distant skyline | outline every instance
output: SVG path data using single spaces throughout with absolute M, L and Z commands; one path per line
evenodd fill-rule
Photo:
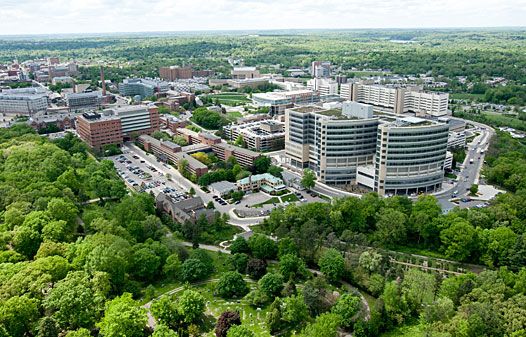
M 526 26 L 526 0 L 331 0 L 131 0 L 0 0 L 0 35 L 104 33 L 121 32 L 152 32 L 224 30 L 315 29 L 394 28 L 505 27 Z

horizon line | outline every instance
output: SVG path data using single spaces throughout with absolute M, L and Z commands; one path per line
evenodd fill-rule
M 81 32 L 63 33 L 59 32 L 53 33 L 38 33 L 16 34 L 0 34 L 0 38 L 11 37 L 9 38 L 22 37 L 69 36 L 109 35 L 120 34 L 118 35 L 130 34 L 134 35 L 141 34 L 180 34 L 203 33 L 235 33 L 260 32 L 309 31 L 353 31 L 368 30 L 372 31 L 385 30 L 407 30 L 411 31 L 424 30 L 479 30 L 483 29 L 487 30 L 526 29 L 526 26 L 512 26 L 461 26 L 441 27 L 437 26 L 421 27 L 381 27 L 343 28 L 287 28 L 265 29 L 250 28 L 244 29 L 218 29 L 196 30 L 177 30 L 155 31 L 129 31 L 97 32 Z

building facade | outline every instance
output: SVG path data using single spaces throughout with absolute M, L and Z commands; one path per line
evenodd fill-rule
M 322 95 L 337 95 L 338 93 L 338 83 L 335 81 L 331 79 L 323 78 L 313 78 L 307 82 L 307 88 L 310 90 L 317 91 Z
M 291 108 L 296 104 L 312 104 L 320 101 L 320 93 L 310 90 L 301 89 L 301 90 L 286 91 L 280 92 L 258 93 L 252 95 L 252 100 L 255 105 L 261 107 L 269 107 L 270 111 L 269 111 L 272 115 L 277 114 L 283 114 L 287 108 Z
M 101 106 L 103 97 L 101 92 L 95 91 L 96 92 L 78 93 L 70 93 L 66 95 L 66 100 L 68 107 L 72 110 L 93 109 L 97 108 Z
M 234 67 L 232 71 L 231 70 L 231 75 L 232 79 L 241 79 L 239 80 L 248 79 L 252 79 L 261 77 L 259 70 L 256 69 L 256 67 Z
M 119 91 L 121 95 L 126 96 L 131 96 L 140 95 L 142 100 L 146 97 L 152 96 L 158 93 L 165 93 L 169 91 L 170 87 L 168 83 L 157 79 L 148 79 L 132 78 L 123 80 L 123 82 L 119 84 Z
M 284 148 L 285 132 L 283 123 L 273 120 L 264 120 L 262 121 L 258 121 L 241 124 L 232 124 L 224 127 L 223 130 L 227 139 L 233 141 L 237 140 L 239 136 L 241 136 L 248 149 L 262 152 L 280 150 Z
M 180 79 L 189 79 L 193 78 L 193 71 L 191 67 L 190 67 L 169 66 L 171 67 L 161 67 L 159 70 L 160 78 L 164 80 L 172 82 L 177 80 Z
M 381 195 L 413 194 L 434 192 L 440 189 L 444 175 L 444 166 L 446 155 L 449 128 L 446 124 L 413 117 L 405 117 L 392 122 L 381 124 L 378 128 L 378 141 L 376 146 L 374 190 Z
M 48 96 L 44 93 L 34 93 L 14 92 L 10 91 L 0 92 L 0 113 L 10 113 L 30 116 L 40 111 L 45 111 L 48 106 Z
M 76 129 L 79 136 L 90 148 L 100 151 L 106 145 L 114 144 L 120 146 L 123 142 L 123 138 L 121 122 L 119 118 L 114 116 L 107 117 L 95 112 L 89 112 L 77 117 L 76 125 Z

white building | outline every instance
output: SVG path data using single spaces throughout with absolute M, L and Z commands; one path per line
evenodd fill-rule
M 307 82 L 307 89 L 309 89 L 314 91 L 318 91 L 321 95 L 337 95 L 338 93 L 338 83 L 335 81 L 331 79 L 323 78 L 313 78 Z
M 48 101 L 47 92 L 41 88 L 25 88 L 5 90 L 0 93 L 0 113 L 11 113 L 25 115 L 31 115 L 37 112 L 46 110 L 48 106 Z

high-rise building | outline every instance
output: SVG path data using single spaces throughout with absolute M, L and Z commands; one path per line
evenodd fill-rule
M 292 166 L 302 169 L 309 168 L 313 170 L 321 181 L 328 184 L 343 185 L 351 184 L 355 178 L 357 166 L 373 163 L 379 119 L 370 113 L 361 115 L 352 110 L 330 109 L 325 109 L 314 106 L 304 106 L 285 110 L 285 117 L 285 152 Z
M 31 87 L 29 88 L 11 89 L 0 92 L 0 113 L 9 113 L 25 115 L 32 115 L 40 111 L 45 111 L 48 106 L 48 98 L 47 93 L 44 89 Z
M 341 109 L 327 109 L 316 106 L 306 106 L 287 109 L 285 115 L 285 153 L 291 166 L 301 169 L 309 168 L 313 170 L 321 182 L 332 185 L 343 185 L 357 184 L 375 191 L 382 195 L 393 194 L 407 194 L 436 191 L 441 187 L 444 172 L 449 126 L 443 123 L 414 117 L 398 118 L 394 115 L 373 115 L 373 106 L 352 102 L 344 102 Z
M 256 106 L 265 107 L 269 107 L 271 115 L 284 113 L 286 108 L 290 108 L 294 106 L 294 104 L 310 104 L 319 102 L 320 98 L 320 93 L 310 90 L 301 89 L 298 90 L 278 92 L 258 93 L 252 95 L 252 101 Z
M 70 110 L 75 110 L 92 109 L 97 108 L 101 106 L 103 97 L 102 98 L 102 93 L 98 91 L 93 92 L 79 93 L 70 93 L 66 95 L 66 101 L 68 106 Z
M 413 194 L 433 192 L 440 189 L 444 175 L 444 165 L 446 154 L 449 128 L 447 124 L 414 117 L 405 117 L 394 121 L 381 124 L 378 129 L 378 141 L 376 145 L 374 190 L 381 195 Z
M 311 64 L 311 75 L 315 78 L 323 78 L 330 77 L 330 71 L 331 63 L 327 61 L 313 61 Z

